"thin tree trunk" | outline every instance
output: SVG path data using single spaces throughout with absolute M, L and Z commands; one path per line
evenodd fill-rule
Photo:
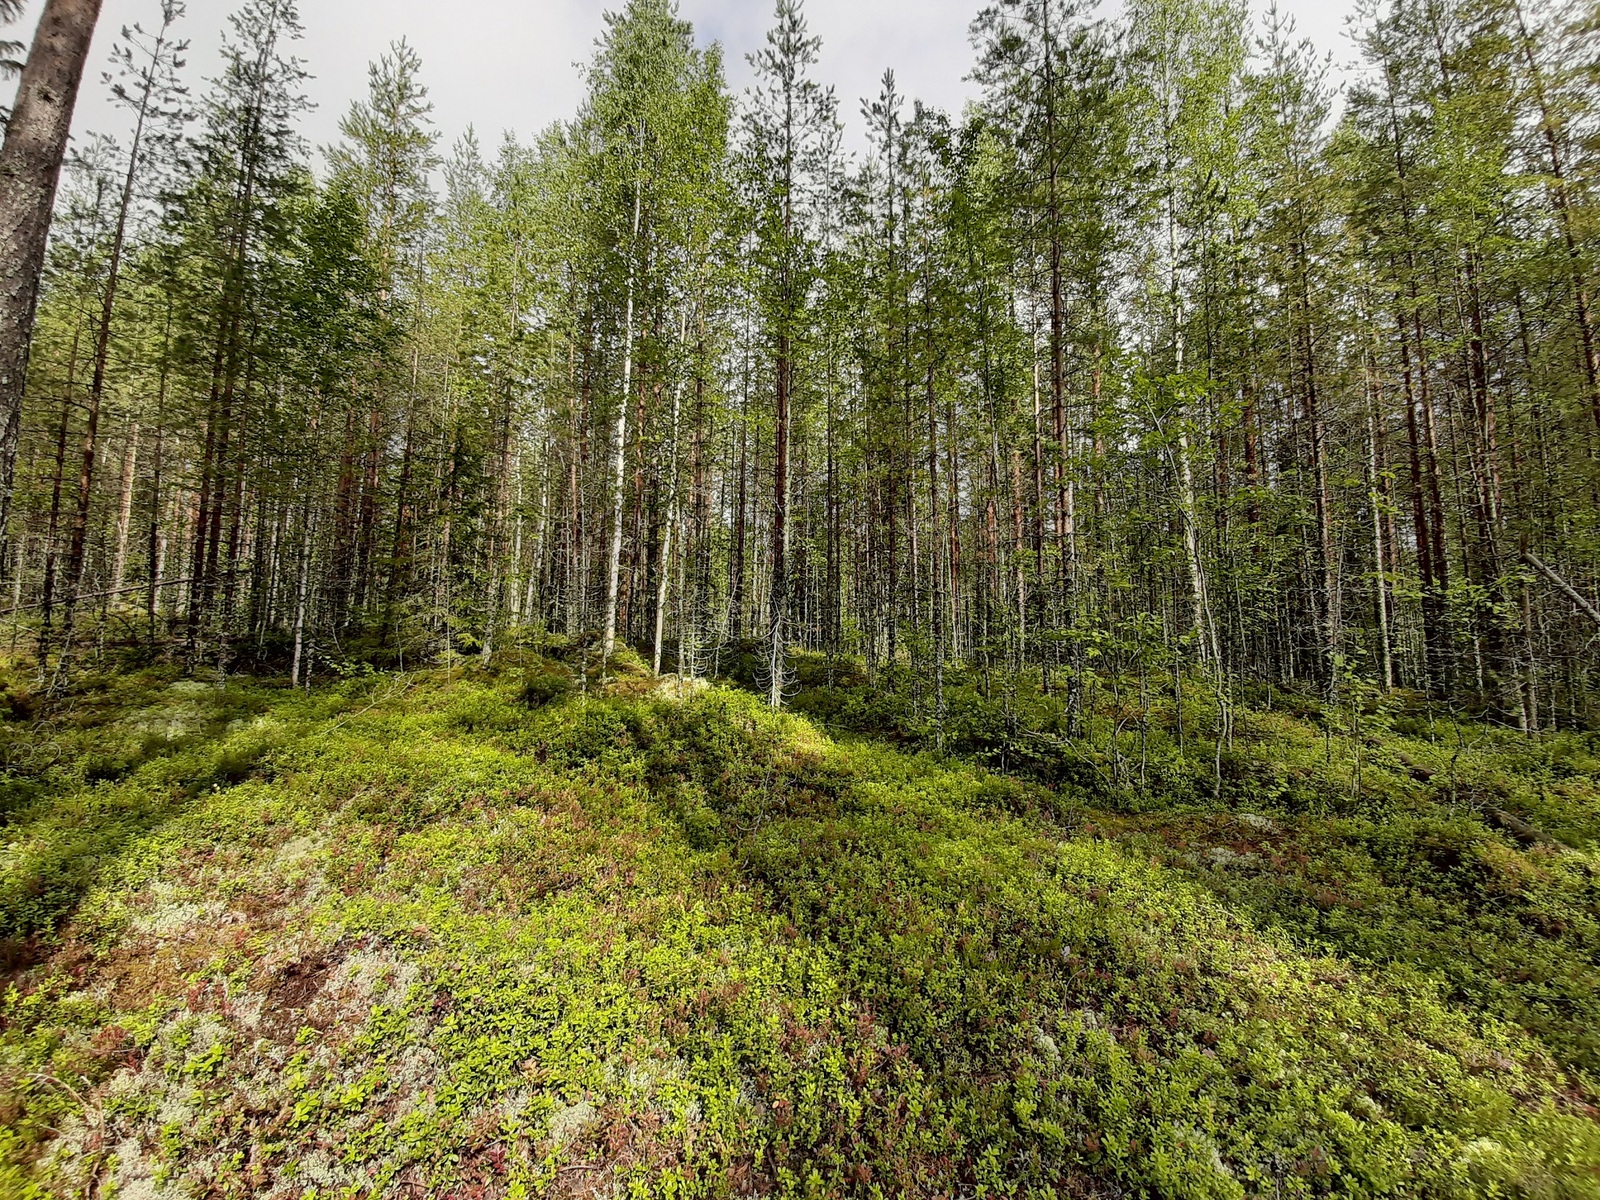
M 124 457 L 120 482 L 116 529 L 116 546 L 111 581 L 112 590 L 119 592 L 125 581 L 134 490 L 141 431 L 139 421 L 134 421 L 131 425 Z
M 308 499 L 302 510 L 302 535 L 298 558 L 298 577 L 295 612 L 293 627 L 293 644 L 290 675 L 291 685 L 297 687 L 301 680 L 310 584 L 314 518 Z
M 679 432 L 684 380 L 681 370 L 674 386 L 671 422 L 670 455 L 668 469 L 668 493 L 665 506 L 666 518 L 659 557 L 658 588 L 656 597 L 652 673 L 660 676 L 674 540 L 678 519 L 679 452 Z M 686 338 L 687 320 L 686 315 L 679 340 L 681 345 Z M 684 601 L 680 587 L 679 605 Z
M 97 332 L 79 483 L 65 588 L 65 615 L 63 623 L 63 655 L 60 674 L 64 679 L 71 643 L 77 603 L 85 562 L 86 538 L 98 444 L 98 429 L 102 410 L 121 267 L 126 245 L 127 226 L 135 194 L 147 120 L 154 97 L 157 63 L 164 47 L 167 29 L 164 24 L 144 74 L 118 207 L 116 223 L 101 300 L 100 320 Z M 126 543 L 126 507 L 131 501 L 131 475 L 125 468 L 124 507 L 119 511 L 118 552 L 115 586 L 119 586 Z M 132 444 L 137 445 L 137 425 Z
M 624 375 L 622 392 L 619 398 L 614 435 L 612 517 L 612 532 L 608 563 L 607 592 L 603 647 L 602 670 L 606 669 L 615 651 L 625 499 L 626 459 L 628 407 L 632 391 L 634 370 L 634 349 L 635 273 L 633 263 L 633 248 L 630 243 L 624 342 Z M 637 241 L 642 217 L 642 184 L 636 185 L 632 235 Z
M 46 671 L 48 654 L 53 634 L 53 617 L 60 555 L 58 546 L 67 442 L 80 343 L 80 330 L 75 329 L 69 359 L 66 387 L 56 439 L 51 503 L 46 540 L 46 557 L 43 584 L 41 625 L 37 648 L 39 669 L 42 678 Z
M 787 573 L 789 484 L 789 426 L 791 351 L 789 335 L 785 332 L 778 337 L 774 450 L 771 584 L 770 591 L 769 672 L 768 702 L 772 708 L 782 707 L 787 670 L 788 577 Z
M 1368 416 L 1368 439 L 1370 484 L 1369 499 L 1372 510 L 1372 529 L 1374 568 L 1374 597 L 1380 644 L 1380 662 L 1383 684 L 1386 690 L 1395 686 L 1388 599 L 1379 456 L 1379 402 L 1370 373 L 1366 384 L 1372 393 Z
M 944 638 L 944 604 L 942 594 L 941 546 L 943 538 L 940 519 L 939 452 L 934 368 L 930 351 L 926 375 L 926 396 L 928 431 L 927 458 L 930 511 L 930 609 L 932 642 L 934 657 L 935 713 L 935 737 L 937 749 L 944 750 L 944 724 L 946 712 L 944 682 L 946 648 Z
M 1583 250 L 1573 227 L 1567 170 L 1557 125 L 1550 108 L 1546 86 L 1539 66 L 1520 2 L 1511 5 L 1516 18 L 1520 44 L 1533 86 L 1534 97 L 1539 110 L 1541 131 L 1549 161 L 1552 182 L 1549 190 L 1550 204 L 1562 234 L 1573 292 L 1574 315 L 1578 326 L 1582 361 L 1592 413 L 1600 428 L 1600 351 L 1593 325 L 1589 281 L 1583 265 Z
M 1600 609 L 1531 551 L 1525 551 L 1522 556 L 1524 561 L 1552 584 L 1570 600 L 1579 611 L 1598 627 L 1600 627 Z
M 743 639 L 745 631 L 746 551 L 748 537 L 749 481 L 748 447 L 749 436 L 748 413 L 748 365 L 740 415 L 737 478 L 737 492 L 730 563 L 729 623 L 731 635 L 736 642 Z
M 158 596 L 165 544 L 165 534 L 161 520 L 166 405 L 166 399 L 170 373 L 170 354 L 173 313 L 170 299 L 166 311 L 156 408 L 156 440 L 154 448 L 147 550 L 149 591 L 147 599 L 147 626 L 152 645 L 156 637 Z

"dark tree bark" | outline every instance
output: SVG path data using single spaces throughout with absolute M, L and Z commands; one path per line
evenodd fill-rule
M 55 444 L 52 495 L 46 539 L 46 554 L 41 608 L 42 612 L 37 647 L 38 660 L 41 676 L 46 673 L 52 636 L 59 557 L 59 535 L 65 462 L 71 411 L 74 401 L 72 393 L 76 374 L 80 334 L 75 332 L 68 370 L 66 395 L 63 399 Z
M 16 102 L 0 153 L 0 534 L 8 526 L 29 352 L 54 201 L 78 93 L 100 10 L 102 0 L 48 0 L 21 78 Z

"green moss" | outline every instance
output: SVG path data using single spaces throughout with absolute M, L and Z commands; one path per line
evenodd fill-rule
M 1589 852 L 1518 848 L 1409 772 L 1368 763 L 1353 802 L 1321 732 L 1283 715 L 1255 715 L 1235 774 L 1251 781 L 1278 763 L 1276 801 L 1246 810 L 1123 803 L 1083 785 L 1061 788 L 867 743 L 842 743 L 737 691 L 528 704 L 528 682 L 566 669 L 533 656 L 497 677 L 467 672 L 359 680 L 311 697 L 243 683 L 203 692 L 157 680 L 117 683 L 86 725 L 68 713 L 30 735 L 75 737 L 68 762 L 39 772 L 37 799 L 11 816 L 0 880 L 0 917 L 44 959 L 16 979 L 0 1016 L 0 1192 L 72 1195 L 97 1178 L 164 1180 L 213 1196 L 558 1195 L 581 1185 L 641 1196 L 1065 1196 L 1113 1192 L 1154 1197 L 1599 1195 L 1600 1146 L 1582 1022 L 1566 1019 L 1593 965 Z M 1504 808 L 1582 831 L 1590 796 L 1582 748 L 1473 753 L 1386 733 L 1384 747 L 1499 797 Z M 83 761 L 161 720 L 178 734 L 116 779 L 87 780 Z M 1540 961 L 1541 979 L 1485 986 L 1494 962 Z M 1391 953 L 1433 941 L 1433 958 Z M 1068 731 L 1041 721 L 1048 749 Z

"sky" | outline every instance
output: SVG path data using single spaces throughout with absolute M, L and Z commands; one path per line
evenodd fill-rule
M 313 147 L 337 141 L 339 121 L 353 99 L 365 93 L 367 66 L 395 39 L 405 36 L 421 54 L 436 123 L 446 146 L 472 125 L 488 146 L 509 129 L 526 138 L 574 112 L 583 94 L 579 63 L 590 59 L 606 8 L 619 7 L 623 0 L 300 0 L 306 35 L 297 50 L 314 76 L 307 89 L 316 106 L 303 123 Z M 848 127 L 847 146 L 861 145 L 860 98 L 876 94 L 884 68 L 894 67 L 903 94 L 956 112 L 976 93 L 966 78 L 974 61 L 967 30 L 983 0 L 806 0 L 811 28 L 823 41 L 819 78 L 836 88 Z M 731 85 L 741 91 L 750 77 L 744 55 L 760 46 L 771 17 L 771 0 L 679 0 L 682 15 L 693 22 L 700 42 L 722 41 Z M 138 22 L 149 28 L 158 10 L 158 0 L 106 0 L 93 54 L 95 69 L 84 81 L 74 132 L 122 132 L 123 118 L 108 102 L 100 76 L 120 28 Z M 1353 57 L 1343 26 L 1354 0 L 1279 0 L 1279 8 L 1293 17 L 1300 32 L 1341 63 Z M 183 34 L 193 40 L 191 79 L 216 74 L 219 38 L 236 0 L 189 0 Z M 19 36 L 30 36 L 43 0 L 32 0 Z

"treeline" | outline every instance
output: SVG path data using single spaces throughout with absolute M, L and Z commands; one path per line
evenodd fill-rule
M 937 704 L 948 666 L 1028 672 L 1070 696 L 1129 672 L 1183 672 L 1227 699 L 1247 683 L 1351 693 L 1400 686 L 1531 729 L 1594 719 L 1600 627 L 1600 363 L 1594 293 L 1598 127 L 1593 14 L 1519 0 L 1401 0 L 1360 20 L 1362 64 L 1341 96 L 1322 57 L 1274 15 L 1258 28 L 1229 0 L 1132 0 L 1115 22 L 1060 0 L 999 0 L 971 28 L 983 101 L 956 117 L 903 98 L 891 71 L 857 115 L 814 80 L 820 53 L 797 0 L 781 0 L 747 95 L 729 93 L 720 46 L 701 46 L 668 0 L 632 0 L 605 20 L 580 113 L 526 143 L 437 145 L 418 55 L 402 42 L 372 68 L 370 95 L 351 108 L 320 177 L 295 126 L 305 106 L 294 0 L 249 0 L 232 20 L 222 72 L 195 95 L 186 90 L 180 3 L 167 0 L 152 32 L 128 31 L 112 77 L 135 138 L 81 143 L 63 192 L 28 387 L 5 561 L 13 612 L 55 678 L 102 644 L 138 645 L 211 666 L 314 672 L 496 652 L 527 636 L 594 635 L 597 658 L 625 641 L 661 668 L 704 673 L 759 653 L 769 697 L 781 703 L 797 649 L 911 670 Z M 844 121 L 865 122 L 867 150 L 845 153 Z

